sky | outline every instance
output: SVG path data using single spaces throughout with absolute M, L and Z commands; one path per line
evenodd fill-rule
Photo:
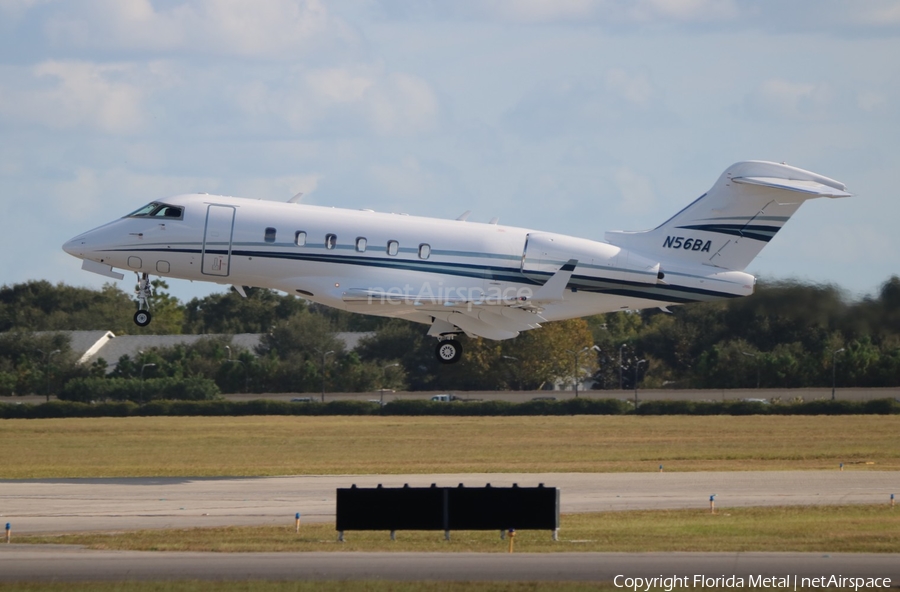
M 854 198 L 808 201 L 747 269 L 766 278 L 837 284 L 852 298 L 872 294 L 893 274 L 898 274 L 900 202 L 894 189 L 900 155 L 900 1 L 769 0 L 344 0 L 336 3 L 311 0 L 0 0 L 0 286 L 38 279 L 96 288 L 111 280 L 85 271 L 59 247 L 68 239 L 156 200 L 180 193 L 205 192 L 284 201 L 304 191 L 304 203 L 451 218 L 472 209 L 471 222 L 500 217 L 500 223 L 602 240 L 605 231 L 652 229 L 708 189 L 731 163 L 753 159 L 785 162 L 844 182 Z M 170 293 L 184 301 L 221 290 L 222 286 L 169 279 Z M 117 285 L 130 292 L 135 281 L 128 275 Z

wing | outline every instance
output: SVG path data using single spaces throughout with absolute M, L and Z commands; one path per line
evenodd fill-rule
M 530 295 L 522 291 L 514 298 L 486 295 L 475 298 L 468 298 L 418 293 L 411 294 L 400 289 L 348 289 L 341 296 L 348 309 L 362 313 L 406 318 L 432 324 L 428 334 L 438 337 L 462 332 L 468 335 L 497 340 L 514 338 L 522 331 L 539 328 L 546 319 L 541 316 L 544 306 L 562 300 L 566 288 L 577 265 L 577 260 L 573 259 L 568 261 L 541 286 Z

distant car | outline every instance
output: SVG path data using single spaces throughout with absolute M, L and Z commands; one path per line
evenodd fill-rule
M 767 405 L 769 404 L 769 400 L 762 398 L 744 398 L 740 399 L 741 402 L 756 403 Z
M 449 402 L 455 399 L 455 397 L 453 397 L 449 394 L 438 394 L 440 395 L 435 395 L 431 397 L 431 401 L 442 402 Z
M 535 397 L 530 400 L 534 401 L 556 401 L 557 399 L 556 397 L 552 396 L 538 396 L 540 397 Z
M 298 398 L 293 398 L 289 401 L 292 402 L 300 402 L 307 403 L 312 402 L 312 398 L 308 397 L 296 397 Z

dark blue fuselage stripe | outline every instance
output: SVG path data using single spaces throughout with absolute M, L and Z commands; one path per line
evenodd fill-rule
M 433 261 L 415 261 L 342 255 L 292 253 L 282 252 L 233 250 L 230 255 L 237 256 L 351 265 L 443 274 L 539 286 L 554 274 L 547 272 L 528 272 L 524 274 L 517 268 L 486 266 L 461 263 L 444 263 Z M 567 287 L 591 293 L 619 295 L 657 301 L 685 303 L 701 300 L 696 298 L 692 299 L 685 296 L 689 294 L 714 298 L 734 298 L 734 294 L 688 287 L 644 283 L 579 275 L 573 275 Z M 173 252 L 195 254 L 201 254 L 201 249 L 113 249 L 110 251 L 122 251 L 165 254 Z M 207 249 L 205 253 L 227 255 L 229 250 Z

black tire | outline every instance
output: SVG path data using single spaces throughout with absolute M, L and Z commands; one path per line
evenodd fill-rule
M 135 313 L 133 318 L 136 325 L 143 327 L 149 325 L 152 319 L 150 312 L 145 310 L 140 310 Z
M 462 355 L 462 347 L 460 342 L 456 340 L 443 340 L 438 343 L 435 351 L 438 361 L 444 364 L 453 364 L 459 361 Z

